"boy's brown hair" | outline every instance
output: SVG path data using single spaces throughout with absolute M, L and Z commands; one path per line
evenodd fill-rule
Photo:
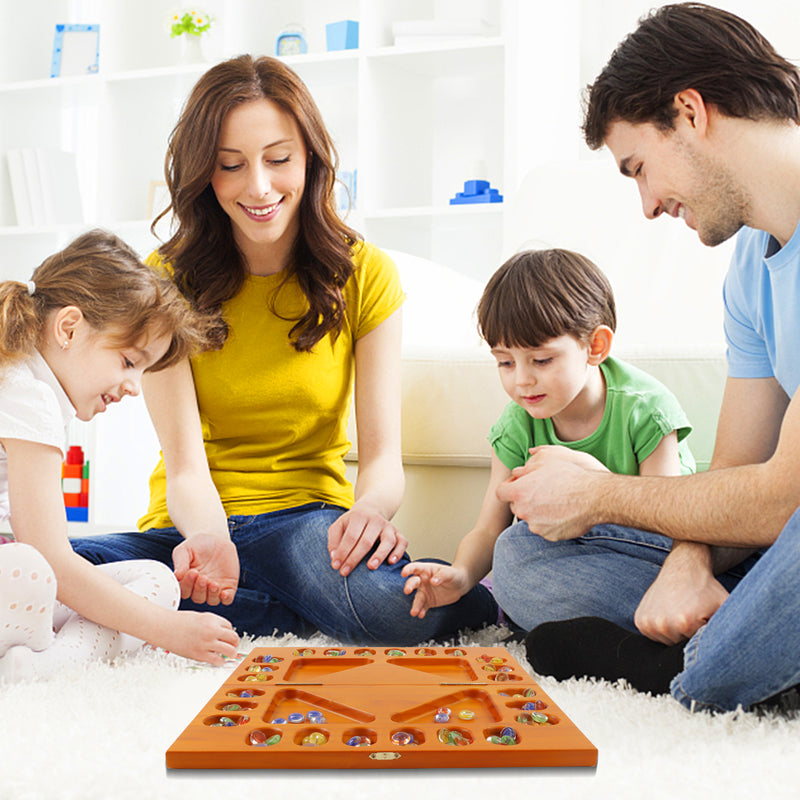
M 549 340 L 568 334 L 585 343 L 598 325 L 606 325 L 613 331 L 616 326 L 616 312 L 612 288 L 607 278 L 595 264 L 580 254 L 565 249 L 526 250 L 515 255 L 503 264 L 489 280 L 479 303 L 477 312 L 479 333 L 490 346 L 541 347 Z

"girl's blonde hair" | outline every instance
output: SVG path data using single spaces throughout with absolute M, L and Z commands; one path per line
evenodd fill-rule
M 172 281 L 157 275 L 140 261 L 136 253 L 114 234 L 100 230 L 93 230 L 78 237 L 64 249 L 48 257 L 34 271 L 30 285 L 16 281 L 0 282 L 0 365 L 29 356 L 41 345 L 47 319 L 51 312 L 67 306 L 79 308 L 92 329 L 110 336 L 115 345 L 125 347 L 135 344 L 145 336 L 171 336 L 170 345 L 162 358 L 151 367 L 151 371 L 161 370 L 197 352 L 205 346 L 209 322 L 207 318 L 193 310 Z

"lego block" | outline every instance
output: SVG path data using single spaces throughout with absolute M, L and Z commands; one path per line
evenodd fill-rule
M 88 522 L 88 507 L 66 507 L 66 516 L 68 521 L 73 522 Z
M 80 506 L 80 493 L 64 493 L 64 503 L 66 507 L 76 507 Z
M 499 190 L 491 188 L 489 181 L 479 180 L 469 180 L 464 182 L 464 191 L 458 193 L 448 202 L 452 205 L 465 204 L 490 203 L 497 203 L 503 201 L 503 196 L 499 194 Z
M 77 494 L 83 491 L 82 479 L 78 477 L 66 477 L 62 479 L 62 491 L 65 495 L 70 494 Z
M 66 460 L 66 464 L 71 465 L 83 465 L 84 461 L 84 456 L 82 448 L 79 446 L 71 446 L 68 450 Z
M 343 20 L 336 22 L 330 23 L 326 25 L 326 42 L 328 51 L 334 51 L 352 49 L 357 49 L 359 45 L 359 22 L 351 20 Z
M 490 189 L 490 185 L 489 181 L 481 180 L 468 180 L 470 181 L 465 181 L 463 195 L 476 195 L 484 193 Z

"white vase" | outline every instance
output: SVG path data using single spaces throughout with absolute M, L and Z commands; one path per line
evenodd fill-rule
M 180 59 L 181 63 L 188 64 L 199 63 L 205 61 L 202 46 L 201 37 L 196 35 L 186 34 L 181 36 L 181 54 Z

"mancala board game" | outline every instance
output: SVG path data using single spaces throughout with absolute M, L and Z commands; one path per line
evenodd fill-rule
M 597 750 L 504 647 L 392 647 L 316 648 L 256 648 L 246 656 L 167 751 L 165 764 L 172 769 L 356 769 L 478 767 L 592 766 L 597 763 Z

